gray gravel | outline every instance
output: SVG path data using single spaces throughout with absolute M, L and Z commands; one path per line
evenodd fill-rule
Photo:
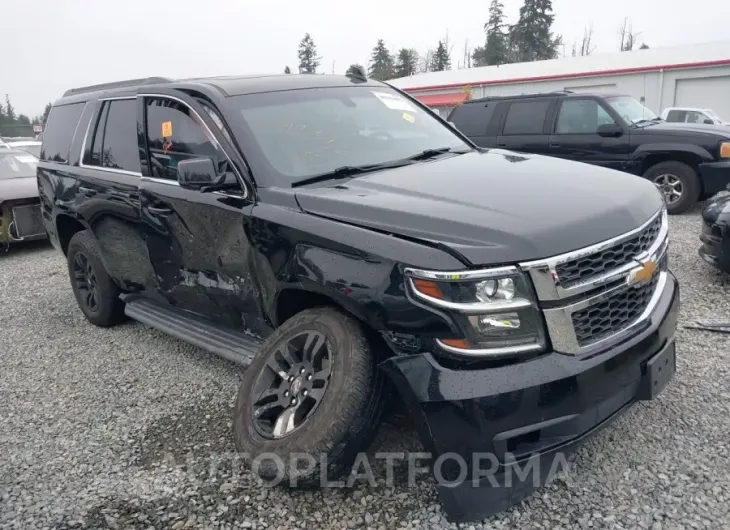
M 85 322 L 71 293 L 62 256 L 43 244 L 29 246 L 0 257 L 0 528 L 313 528 L 457 528 L 445 521 L 430 480 L 424 478 L 412 490 L 402 486 L 290 493 L 281 489 L 263 489 L 230 458 L 211 456 L 232 454 L 231 411 L 240 374 L 234 366 L 134 322 L 104 331 Z M 556 481 L 516 507 L 484 522 L 460 528 L 730 528 L 730 335 L 680 329 L 678 335 L 678 375 L 656 402 L 641 404 L 580 449 L 569 476 Z M 682 324 L 692 318 L 730 316 L 730 279 L 702 263 L 697 256 L 698 211 L 671 219 L 671 266 L 682 283 Z M 379 451 L 421 450 L 411 430 L 384 425 L 375 447 Z

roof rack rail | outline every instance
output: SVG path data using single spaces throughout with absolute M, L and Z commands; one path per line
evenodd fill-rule
M 171 82 L 172 79 L 161 77 L 151 77 L 147 78 L 134 79 L 123 81 L 101 84 L 86 86 L 67 90 L 63 95 L 63 97 L 84 93 L 112 89 L 154 84 Z

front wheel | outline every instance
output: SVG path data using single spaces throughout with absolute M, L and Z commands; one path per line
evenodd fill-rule
M 384 409 L 386 381 L 360 323 L 332 307 L 304 310 L 281 325 L 266 341 L 254 361 L 244 372 L 235 409 L 234 425 L 236 446 L 239 452 L 244 453 L 253 470 L 266 480 L 286 479 L 290 485 L 304 487 L 336 479 L 351 467 L 359 452 L 365 450 L 375 436 Z
M 698 201 L 700 194 L 700 184 L 696 171 L 685 163 L 674 161 L 669 161 L 656 164 L 644 172 L 644 177 L 653 182 L 663 197 L 669 214 L 678 214 L 686 212 Z

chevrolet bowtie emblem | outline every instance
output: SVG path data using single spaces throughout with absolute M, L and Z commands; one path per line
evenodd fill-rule
M 645 282 L 651 279 L 656 271 L 657 265 L 655 261 L 650 260 L 643 263 L 641 267 L 636 269 L 632 270 L 627 279 L 627 284 L 632 285 Z

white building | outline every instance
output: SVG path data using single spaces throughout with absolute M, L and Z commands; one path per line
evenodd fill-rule
M 580 57 L 569 57 L 553 60 L 427 73 L 390 81 L 393 85 L 408 92 L 427 105 L 438 110 L 445 117 L 454 106 L 470 98 L 568 90 L 576 92 L 597 92 L 608 91 L 632 96 L 638 99 L 657 114 L 667 107 L 673 106 L 711 108 L 724 120 L 730 120 L 730 42 L 651 49 L 602 54 Z

